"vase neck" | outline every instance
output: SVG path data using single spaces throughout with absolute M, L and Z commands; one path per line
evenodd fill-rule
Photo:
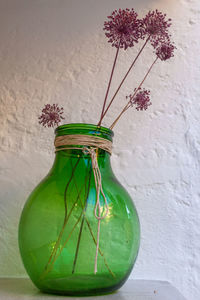
M 79 160 L 79 165 L 84 166 L 91 166 L 92 154 L 91 156 L 92 151 L 95 151 L 95 158 L 97 162 L 100 169 L 110 169 L 110 156 L 112 143 L 113 131 L 105 127 L 98 127 L 97 125 L 78 123 L 72 124 L 66 124 L 58 127 L 55 131 L 56 136 L 55 139 L 56 155 L 52 171 L 53 170 L 60 171 L 68 167 L 68 164 L 75 164 L 75 160 Z
M 84 154 L 82 150 L 75 150 L 69 149 L 71 150 L 66 150 L 57 152 L 55 158 L 53 166 L 51 170 L 51 172 L 56 172 L 58 173 L 63 172 L 63 173 L 67 172 L 69 168 L 77 163 L 78 163 L 78 167 L 84 168 L 91 167 L 92 165 L 91 156 L 88 154 Z M 111 172 L 110 154 L 105 151 L 101 149 L 98 149 L 97 152 L 97 156 L 96 156 L 99 169 L 103 172 Z
M 68 135 L 86 135 L 94 137 L 98 137 L 112 142 L 112 139 L 114 135 L 113 131 L 108 128 L 104 127 L 100 127 L 96 125 L 91 124 L 77 123 L 71 123 L 73 124 L 68 124 L 62 125 L 58 127 L 55 129 L 55 133 L 56 137 L 58 137 Z

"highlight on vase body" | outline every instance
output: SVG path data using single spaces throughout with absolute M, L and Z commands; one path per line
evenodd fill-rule
M 22 212 L 19 227 L 19 246 L 22 259 L 25 267 L 34 284 L 41 290 L 46 292 L 70 295 L 96 295 L 113 291 L 121 287 L 128 277 L 137 258 L 140 241 L 140 227 L 137 212 L 132 200 L 128 193 L 115 177 L 111 168 L 110 159 L 112 152 L 113 128 L 130 107 L 134 107 L 138 113 L 145 111 L 152 105 L 149 91 L 142 86 L 156 63 L 170 59 L 173 55 L 175 47 L 171 41 L 169 30 L 171 19 L 167 19 L 166 15 L 157 10 L 148 12 L 144 18 L 140 19 L 134 9 L 120 9 L 113 12 L 104 23 L 105 34 L 115 51 L 114 59 L 99 119 L 96 124 L 75 123 L 58 126 L 60 122 L 64 119 L 64 109 L 57 104 L 45 104 L 38 122 L 45 127 L 56 127 L 55 132 L 55 158 L 54 163 L 49 173 L 33 191 L 29 197 Z M 124 107 L 114 119 L 108 128 L 102 126 L 102 122 L 126 79 L 131 73 L 138 58 L 142 53 L 147 44 L 152 44 L 154 57 L 139 85 L 127 95 Z M 109 101 L 109 94 L 115 69 L 120 53 L 128 48 L 134 48 L 135 43 L 141 43 L 141 48 L 135 55 L 133 61 Z

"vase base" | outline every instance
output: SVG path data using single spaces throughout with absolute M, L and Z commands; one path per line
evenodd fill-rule
M 123 285 L 127 278 L 119 281 L 119 279 L 114 279 L 107 276 L 91 275 L 93 276 L 73 276 L 65 278 L 61 278 L 47 279 L 42 281 L 37 287 L 44 293 L 53 294 L 57 294 L 69 296 L 92 296 L 103 295 L 113 293 L 117 290 Z
M 85 292 L 87 291 L 81 291 L 81 289 L 78 293 L 78 291 L 74 292 L 70 291 L 66 291 L 50 290 L 40 289 L 41 292 L 47 294 L 61 295 L 66 296 L 82 296 L 80 297 L 89 296 L 97 296 L 104 295 L 115 294 L 113 293 L 117 292 L 118 288 L 109 289 L 111 288 L 107 289 L 100 289 L 102 290 L 96 289 L 92 290 Z

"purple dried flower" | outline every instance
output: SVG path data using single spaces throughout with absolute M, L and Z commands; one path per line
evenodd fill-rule
M 173 44 L 169 43 L 165 43 L 163 44 L 162 44 L 157 48 L 156 53 L 157 57 L 161 59 L 163 61 L 167 60 L 168 59 L 169 59 L 174 56 L 174 52 L 175 46 Z
M 156 9 L 155 11 L 149 11 L 148 13 L 143 20 L 144 32 L 144 34 L 149 36 L 150 40 L 151 43 L 154 48 L 157 48 L 160 43 L 162 43 L 166 41 L 170 42 L 170 36 L 168 32 L 168 29 L 171 25 L 171 19 L 166 19 L 166 14 L 164 14 Z
M 106 37 L 108 37 L 108 42 L 112 43 L 112 46 L 117 47 L 124 48 L 125 51 L 128 47 L 133 47 L 134 43 L 138 43 L 138 39 L 142 37 L 142 31 L 141 33 L 142 25 L 142 21 L 138 19 L 137 20 L 138 14 L 134 11 L 133 7 L 132 9 L 125 8 L 127 9 L 124 9 L 114 10 L 112 14 L 108 17 L 109 21 L 104 22 L 104 28 Z
M 41 124 L 45 127 L 51 127 L 58 126 L 58 124 L 62 121 L 60 120 L 65 118 L 62 116 L 63 112 L 63 107 L 59 108 L 58 105 L 58 104 L 49 105 L 51 104 L 46 104 L 44 108 L 42 110 L 42 115 L 38 117 L 39 121 L 39 124 Z
M 130 99 L 131 106 L 136 105 L 136 110 L 147 110 L 148 106 L 152 105 L 151 104 L 149 94 L 150 96 L 150 91 L 145 89 L 141 90 L 141 87 L 135 96 L 131 95 L 130 95 L 126 97 Z

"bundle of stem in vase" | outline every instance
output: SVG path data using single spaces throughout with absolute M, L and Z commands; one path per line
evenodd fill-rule
M 112 46 L 116 50 L 107 87 L 99 120 L 96 127 L 100 127 L 104 119 L 120 90 L 124 84 L 128 76 L 131 74 L 138 59 L 142 55 L 146 45 L 151 45 L 153 49 L 153 58 L 146 73 L 137 86 L 130 95 L 126 96 L 126 102 L 123 108 L 115 118 L 109 128 L 113 129 L 116 124 L 129 108 L 134 107 L 138 111 L 146 110 L 152 104 L 150 100 L 150 91 L 142 86 L 155 65 L 160 61 L 166 61 L 174 56 L 175 47 L 171 40 L 169 29 L 171 25 L 171 19 L 167 19 L 166 15 L 157 10 L 149 11 L 145 17 L 140 19 L 134 9 L 124 9 L 114 10 L 105 22 L 103 28 L 108 41 Z M 88 162 L 88 174 L 85 174 L 85 183 L 77 192 L 77 197 L 70 211 L 67 211 L 67 193 L 69 186 L 73 183 L 77 187 L 77 182 L 74 182 L 75 174 L 80 157 L 74 166 L 72 166 L 72 173 L 66 185 L 64 193 L 65 214 L 62 227 L 59 234 L 42 276 L 45 277 L 52 269 L 56 260 L 60 255 L 70 239 L 76 227 L 79 226 L 79 231 L 76 250 L 72 270 L 72 274 L 75 272 L 77 259 L 79 251 L 81 235 L 82 235 L 83 224 L 86 223 L 93 241 L 96 246 L 98 241 L 93 232 L 89 221 L 86 216 L 88 194 L 93 171 L 91 162 Z M 122 78 L 114 94 L 109 98 L 109 93 L 116 67 L 121 51 L 133 48 L 139 41 L 141 45 L 138 53 L 135 53 L 131 64 Z M 38 121 L 45 127 L 51 127 L 58 126 L 60 122 L 64 119 L 63 114 L 63 108 L 58 106 L 58 104 L 46 104 Z M 61 244 L 65 230 L 74 208 L 77 203 L 82 206 L 82 212 L 67 237 L 65 237 L 65 242 Z M 99 246 L 96 251 L 103 257 L 106 268 L 113 277 L 114 275 Z M 82 189 L 85 189 L 85 198 L 81 199 Z

